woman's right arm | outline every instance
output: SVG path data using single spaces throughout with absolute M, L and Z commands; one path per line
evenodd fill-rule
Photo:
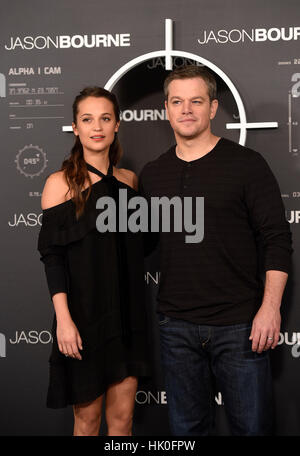
M 81 355 L 79 351 L 83 349 L 82 345 L 82 341 L 78 330 L 71 317 L 68 306 L 66 293 L 56 293 L 52 298 L 53 304 L 55 309 L 57 324 L 57 338 L 59 350 L 64 354 L 81 360 L 82 359 Z
M 68 304 L 66 289 L 66 283 L 64 263 L 64 247 L 54 246 L 42 253 L 41 259 L 45 266 L 45 270 L 51 297 L 55 309 L 57 324 L 57 338 L 59 350 L 64 354 L 81 360 L 82 358 L 78 349 L 82 350 L 82 343 L 79 332 L 71 317 Z M 68 191 L 68 187 L 64 180 L 63 173 L 60 171 L 49 176 L 43 190 L 41 203 L 43 211 L 66 201 L 66 195 Z

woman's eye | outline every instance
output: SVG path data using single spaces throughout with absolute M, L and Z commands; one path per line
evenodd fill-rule
M 110 121 L 110 119 L 111 118 L 107 117 L 102 118 L 106 121 Z
M 88 118 L 85 118 L 81 120 L 84 122 L 86 122 L 92 120 Z

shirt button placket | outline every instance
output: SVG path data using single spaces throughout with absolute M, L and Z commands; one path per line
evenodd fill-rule
M 191 167 L 191 163 L 187 163 L 183 178 L 183 189 L 187 189 L 188 185 L 188 182 L 187 182 L 190 176 L 190 175 L 189 171 Z

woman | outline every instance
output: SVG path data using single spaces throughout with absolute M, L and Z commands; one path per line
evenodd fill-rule
M 113 94 L 99 87 L 85 88 L 75 99 L 73 106 L 73 129 L 76 139 L 70 155 L 63 163 L 61 169 L 48 177 L 42 195 L 43 222 L 38 246 L 45 269 L 49 289 L 55 310 L 53 329 L 53 347 L 50 359 L 50 379 L 47 401 L 47 407 L 57 408 L 72 404 L 74 412 L 74 435 L 99 435 L 103 396 L 105 392 L 105 406 L 108 435 L 131 435 L 133 412 L 138 379 L 149 375 L 146 333 L 146 321 L 144 303 L 143 250 L 141 233 L 99 232 L 96 227 L 96 220 L 99 213 L 95 204 L 100 197 L 111 196 L 118 206 L 119 189 L 127 189 L 127 199 L 136 195 L 137 177 L 133 172 L 115 167 L 122 155 L 117 135 L 120 122 L 118 102 Z

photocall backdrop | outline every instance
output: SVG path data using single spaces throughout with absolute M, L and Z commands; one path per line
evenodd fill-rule
M 217 0 L 137 0 L 106 2 L 90 0 L 56 1 L 50 3 L 38 0 L 16 1 L 1 0 L 0 9 L 0 92 L 1 174 L 1 296 L 0 319 L 0 435 L 72 435 L 72 407 L 50 411 L 45 405 L 48 382 L 48 360 L 52 342 L 50 331 L 54 311 L 37 249 L 37 239 L 41 224 L 40 196 L 47 176 L 58 169 L 72 147 L 73 135 L 69 132 L 72 120 L 71 108 L 74 97 L 87 85 L 105 86 L 117 94 L 122 110 L 120 137 L 124 150 L 121 166 L 140 172 L 144 164 L 160 155 L 174 143 L 173 134 L 165 116 L 162 87 L 167 68 L 193 63 L 209 66 L 218 79 L 220 107 L 212 128 L 215 133 L 246 145 L 260 152 L 268 162 L 279 183 L 294 241 L 293 272 L 289 279 L 282 306 L 282 324 L 279 345 L 271 354 L 274 383 L 276 433 L 280 435 L 300 435 L 300 341 L 299 310 L 300 222 L 300 138 L 299 131 L 300 109 L 300 8 L 298 0 L 251 0 L 228 0 L 224 3 Z M 154 372 L 153 380 L 137 392 L 134 425 L 135 435 L 169 435 L 167 419 L 168 409 L 163 377 L 160 366 L 155 301 L 159 279 L 158 259 L 153 255 L 145 264 L 146 295 Z M 225 436 L 229 432 L 221 394 L 216 392 L 217 432 Z

